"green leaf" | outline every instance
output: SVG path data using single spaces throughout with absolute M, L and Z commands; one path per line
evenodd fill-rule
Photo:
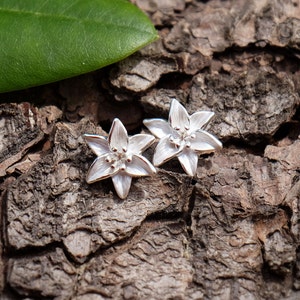
M 0 92 L 16 90 L 60 80 L 95 70 L 120 60 L 131 54 L 157 38 L 157 34 L 150 20 L 136 7 L 125 0 L 0 0 Z

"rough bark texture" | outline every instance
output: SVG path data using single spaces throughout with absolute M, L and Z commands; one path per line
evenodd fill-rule
M 1 200 L 0 283 L 1 299 L 47 299 L 66 300 L 135 299 L 300 299 L 300 95 L 300 4 L 298 0 L 207 1 L 185 0 L 134 0 L 133 2 L 148 14 L 158 28 L 161 39 L 121 62 L 94 73 L 53 84 L 20 92 L 0 95 L 0 184 Z M 122 201 L 117 197 L 110 179 L 89 185 L 85 181 L 85 175 L 94 156 L 83 140 L 82 133 L 97 133 L 106 136 L 113 119 L 118 116 L 131 134 L 147 130 L 142 125 L 143 118 L 156 116 L 167 118 L 170 102 L 173 97 L 181 101 L 190 113 L 200 110 L 212 110 L 217 114 L 207 129 L 222 140 L 225 149 L 217 153 L 200 157 L 196 176 L 192 178 L 185 175 L 177 160 L 173 160 L 161 166 L 156 176 L 134 179 L 128 198 Z M 150 160 L 153 154 L 154 145 L 145 154 Z

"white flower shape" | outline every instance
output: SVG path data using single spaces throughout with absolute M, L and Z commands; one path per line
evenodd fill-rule
M 174 98 L 171 103 L 168 123 L 166 120 L 154 118 L 155 119 L 145 119 L 144 123 L 153 135 L 160 139 L 159 143 L 156 147 L 153 159 L 154 166 L 158 166 L 175 157 L 178 157 L 180 164 L 188 175 L 195 176 L 198 162 L 198 155 L 202 153 L 208 153 L 222 148 L 222 143 L 215 137 L 202 129 L 210 120 L 214 114 L 213 112 L 205 111 L 196 112 L 190 116 L 188 114 L 185 108 Z
M 88 171 L 86 179 L 87 183 L 91 183 L 111 177 L 116 191 L 121 200 L 127 197 L 131 185 L 132 177 L 148 176 L 156 173 L 154 166 L 144 157 L 141 154 L 144 150 L 150 146 L 155 140 L 154 136 L 147 134 L 139 134 L 129 137 L 125 128 L 121 121 L 116 118 L 113 122 L 107 139 L 102 136 L 91 134 L 84 134 L 84 137 L 88 145 L 97 156 L 95 160 Z

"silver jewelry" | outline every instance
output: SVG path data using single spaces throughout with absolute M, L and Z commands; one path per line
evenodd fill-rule
M 202 111 L 196 112 L 190 116 L 189 115 L 184 107 L 174 98 L 171 103 L 168 121 L 156 118 L 152 119 L 145 119 L 144 122 L 145 126 L 149 129 L 152 134 L 159 138 L 159 142 L 156 147 L 153 159 L 154 166 L 159 166 L 164 163 L 173 158 L 178 157 L 180 163 L 186 173 L 191 176 L 195 176 L 196 172 L 199 154 L 211 152 L 222 148 L 222 143 L 215 137 L 213 135 L 202 129 L 211 119 L 215 113 L 208 111 Z
M 131 185 L 132 177 L 148 176 L 156 173 L 154 166 L 144 157 L 140 154 L 153 143 L 155 139 L 152 135 L 146 134 L 139 134 L 129 137 L 125 128 L 121 121 L 116 118 L 113 122 L 107 139 L 102 136 L 91 134 L 84 134 L 84 138 L 91 149 L 97 156 L 97 157 L 90 167 L 86 179 L 87 183 L 91 183 L 111 177 L 116 191 L 119 197 L 123 199 L 127 197 Z

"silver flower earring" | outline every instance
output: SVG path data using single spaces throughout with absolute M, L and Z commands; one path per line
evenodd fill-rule
M 107 139 L 102 136 L 90 134 L 84 134 L 84 138 L 91 149 L 97 156 L 95 160 L 88 171 L 86 179 L 87 183 L 91 183 L 111 177 L 116 191 L 121 200 L 127 197 L 131 185 L 132 177 L 148 176 L 156 173 L 154 166 L 144 157 L 140 154 L 153 143 L 155 139 L 152 135 L 146 134 L 139 134 L 129 137 L 125 128 L 121 121 L 116 118 L 113 122 Z
M 202 153 L 208 153 L 222 148 L 222 143 L 215 137 L 202 129 L 210 120 L 214 114 L 213 112 L 205 111 L 196 112 L 190 116 L 188 114 L 185 108 L 174 98 L 171 103 L 168 123 L 166 120 L 154 118 L 155 119 L 145 119 L 144 123 L 153 135 L 160 139 L 158 144 L 156 147 L 153 159 L 154 166 L 159 166 L 164 163 L 173 158 L 178 157 L 180 163 L 186 173 L 191 176 L 195 176 L 198 162 L 198 155 Z

